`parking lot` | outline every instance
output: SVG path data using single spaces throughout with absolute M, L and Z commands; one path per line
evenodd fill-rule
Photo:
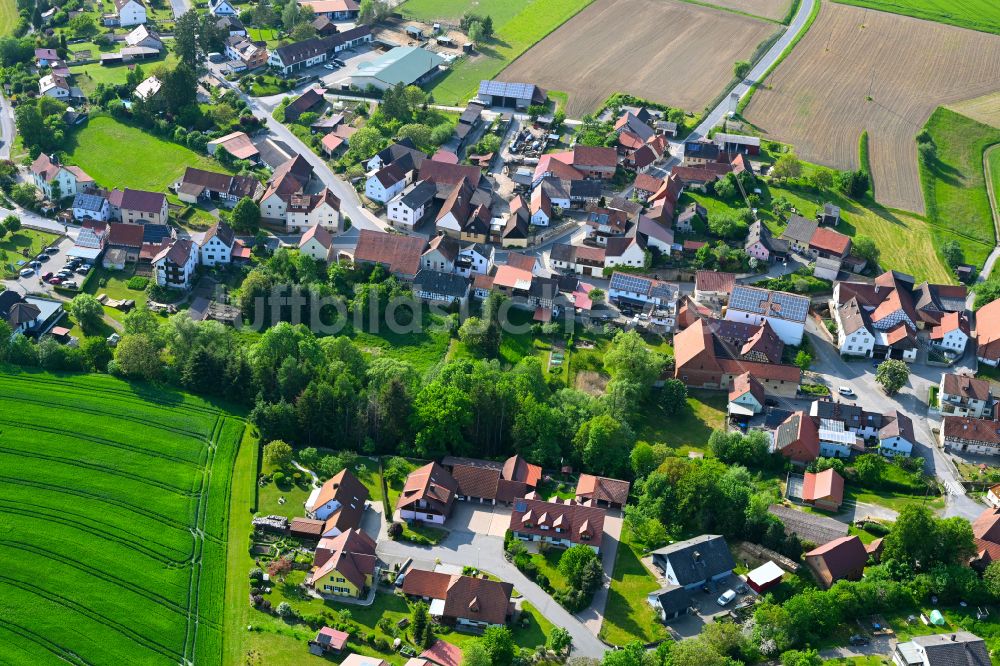
M 41 276 L 50 273 L 55 274 L 64 269 L 69 259 L 66 253 L 73 247 L 74 241 L 70 238 L 64 237 L 54 245 L 59 251 L 54 254 L 47 254 L 48 260 L 41 263 L 40 271 L 32 269 L 30 275 L 20 276 L 15 280 L 9 280 L 8 283 L 18 285 L 20 291 L 27 293 L 51 293 L 53 286 L 42 280 Z M 77 276 L 77 282 L 82 281 L 82 276 Z
M 323 65 L 312 68 L 302 73 L 306 76 L 310 75 L 318 77 L 323 85 L 333 93 L 340 91 L 349 92 L 341 86 L 349 86 L 351 76 L 355 74 L 359 65 L 373 60 L 384 53 L 374 49 L 369 45 L 363 45 L 336 54 L 336 58 L 344 62 L 346 66 L 333 70 L 329 70 Z

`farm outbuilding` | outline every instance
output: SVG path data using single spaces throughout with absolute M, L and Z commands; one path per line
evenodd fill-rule
M 764 564 L 749 572 L 745 578 L 749 587 L 759 594 L 779 583 L 784 575 L 784 571 L 776 564 L 772 561 L 769 561 Z
M 432 78 L 446 62 L 437 54 L 419 47 L 397 47 L 372 60 L 359 65 L 355 74 L 351 76 L 351 84 L 365 89 L 369 84 L 381 90 L 385 90 L 399 83 L 406 85 L 418 85 Z
M 534 84 L 493 81 L 483 80 L 479 85 L 478 100 L 488 106 L 506 108 L 525 109 L 532 105 L 544 105 L 546 101 L 546 95 L 544 91 Z

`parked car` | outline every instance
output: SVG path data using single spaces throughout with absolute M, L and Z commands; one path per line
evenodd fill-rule
M 43 252 L 36 257 L 36 261 L 43 262 L 43 263 L 49 261 L 51 257 Z
M 766 407 L 777 407 L 778 403 L 776 399 L 770 398 L 766 398 L 764 403 Z
M 78 274 L 83 275 L 87 275 L 91 269 L 87 266 L 83 266 L 74 271 Z
M 42 279 L 47 281 L 54 277 L 54 273 L 50 271 L 50 272 L 45 273 L 42 277 Z
M 335 70 L 336 66 L 332 63 L 328 63 L 323 65 L 324 69 L 331 70 Z
M 47 282 L 51 285 L 55 286 L 60 285 L 63 283 L 63 278 L 57 277 L 53 277 L 47 280 Z
M 42 265 L 41 262 L 37 261 L 38 260 L 34 260 L 29 263 L 30 267 L 36 270 L 40 270 Z
M 335 65 L 339 67 L 344 67 L 347 65 L 346 64 L 343 60 L 339 59 L 334 59 L 330 62 Z
M 52 246 L 54 247 L 49 247 L 45 248 L 44 252 L 49 255 L 53 255 L 58 254 L 60 248 Z
M 724 592 L 717 600 L 717 604 L 720 606 L 725 606 L 734 600 L 737 596 L 735 590 L 729 589 Z
M 118 343 L 122 337 L 116 332 L 110 335 L 106 340 L 107 344 L 111 347 L 115 347 Z
M 866 636 L 859 634 L 855 634 L 849 637 L 849 644 L 853 646 L 861 646 L 870 644 L 870 639 Z
M 24 278 L 31 277 L 35 272 L 33 268 L 24 268 L 19 272 L 20 277 Z
M 844 386 L 839 386 L 838 391 L 841 395 L 850 397 L 855 395 L 854 391 L 850 387 Z
M 68 288 L 75 289 L 79 287 L 78 283 L 74 280 L 68 280 L 64 282 L 61 286 Z

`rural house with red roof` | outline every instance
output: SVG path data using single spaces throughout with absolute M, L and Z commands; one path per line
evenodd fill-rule
M 443 524 L 450 514 L 459 492 L 459 485 L 452 475 L 441 465 L 436 462 L 431 462 L 410 473 L 407 478 L 397 504 L 401 519 L 414 520 L 438 524 Z
M 576 490 L 576 501 L 582 504 L 589 503 L 595 506 L 605 506 L 611 508 L 622 508 L 627 503 L 630 487 L 630 483 L 626 481 L 587 474 L 582 474 L 579 479 Z
M 367 488 L 348 469 L 343 469 L 318 488 L 314 488 L 305 504 L 306 514 L 311 518 L 325 521 L 322 537 L 335 537 L 348 530 L 359 528 L 369 495 Z
M 401 590 L 405 596 L 420 598 L 428 602 L 430 615 L 447 624 L 481 628 L 506 625 L 513 613 L 513 605 L 510 599 L 513 589 L 513 584 L 476 577 L 443 573 L 412 568 L 405 575 Z
M 802 500 L 806 503 L 827 511 L 838 511 L 843 501 L 844 489 L 844 478 L 835 470 L 831 468 L 818 473 L 806 472 L 803 482 L 802 493 Z
M 360 529 L 350 529 L 334 537 L 325 537 L 320 540 L 315 550 L 313 567 L 305 583 L 320 594 L 344 597 L 363 598 L 372 586 L 377 562 L 375 541 Z
M 805 561 L 822 587 L 829 588 L 838 580 L 860 580 L 868 560 L 868 554 L 864 545 L 858 536 L 851 535 L 836 539 L 805 553 Z
M 493 461 L 448 456 L 442 460 L 442 466 L 449 470 L 458 485 L 458 499 L 481 503 L 495 504 L 499 501 L 508 504 L 534 491 L 541 479 L 542 467 L 528 463 L 521 455 L 514 455 L 502 463 Z
M 819 434 L 816 423 L 808 414 L 800 410 L 790 415 L 773 433 L 772 450 L 794 462 L 803 465 L 813 461 L 819 456 L 820 450 Z
M 537 498 L 537 494 L 515 501 L 510 521 L 510 529 L 515 537 L 524 541 L 544 542 L 549 544 L 568 548 L 574 545 L 588 545 L 596 552 L 600 551 L 604 533 L 605 510 L 596 506 L 586 506 L 573 500 L 557 501 L 545 501 Z

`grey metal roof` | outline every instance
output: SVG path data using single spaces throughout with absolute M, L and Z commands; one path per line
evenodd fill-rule
M 984 640 L 969 632 L 960 631 L 949 633 L 914 637 L 911 642 L 923 648 L 927 658 L 926 665 L 931 666 L 989 666 L 991 662 Z
M 784 238 L 797 241 L 801 243 L 809 243 L 811 240 L 819 225 L 816 220 L 812 220 L 793 214 L 789 219 L 786 228 L 781 235 Z
M 668 561 L 677 579 L 678 584 L 684 586 L 705 580 L 735 568 L 735 563 L 724 538 L 719 535 L 702 535 L 694 538 L 668 545 L 652 552 L 654 560 Z
M 415 209 L 433 200 L 437 190 L 435 184 L 429 181 L 420 181 L 415 186 L 402 196 L 401 203 L 411 209 Z
M 678 585 L 672 585 L 650 593 L 649 597 L 655 597 L 660 605 L 665 615 L 669 617 L 679 612 L 686 612 L 691 604 L 691 593 L 684 588 Z
M 769 507 L 769 513 L 779 518 L 784 526 L 784 530 L 787 535 L 796 534 L 800 539 L 814 544 L 821 545 L 847 535 L 848 531 L 848 525 L 829 517 L 811 514 L 786 506 L 776 504 Z

